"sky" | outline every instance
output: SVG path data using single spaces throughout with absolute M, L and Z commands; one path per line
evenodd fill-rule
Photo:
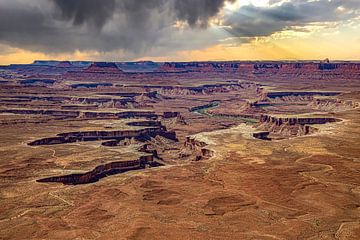
M 360 0 L 10 0 L 0 0 L 0 64 L 21 63 L 30 63 L 35 60 L 133 61 L 147 60 L 160 61 L 251 60 L 321 60 L 327 58 L 334 60 L 360 60 Z

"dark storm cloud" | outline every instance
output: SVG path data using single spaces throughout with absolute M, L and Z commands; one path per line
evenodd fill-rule
M 216 15 L 219 11 L 224 5 L 225 0 L 196 0 L 198 1 L 190 0 L 175 0 L 175 10 L 177 18 L 181 20 L 185 21 L 191 26 L 199 25 L 202 26 L 206 26 L 208 22 L 208 19 Z M 236 0 L 232 0 L 228 2 L 233 2 Z
M 205 29 L 210 19 L 216 16 L 221 10 L 226 2 L 231 2 L 235 0 L 31 0 L 0 0 L 0 44 L 48 53 L 72 52 L 76 50 L 92 50 L 102 52 L 110 52 L 116 50 L 121 50 L 126 52 L 128 56 L 141 56 L 157 50 L 168 53 L 172 51 L 204 48 L 214 44 L 219 40 L 219 36 L 210 31 Z M 294 0 L 283 3 L 273 0 L 272 2 L 277 4 L 270 7 L 243 6 L 234 13 L 228 13 L 223 20 L 224 28 L 236 37 L 266 36 L 278 31 L 296 26 L 303 26 L 310 23 L 328 21 L 341 21 L 350 19 L 359 15 L 360 1 L 356 0 L 320 0 L 316 1 Z M 172 26 L 178 21 L 187 23 L 189 28 L 178 30 Z
M 32 1 L 24 0 L 0 0 L 0 42 L 11 46 L 50 53 L 63 52 L 71 52 L 75 50 L 91 50 L 107 52 L 114 50 L 122 50 L 138 54 L 153 48 L 159 42 L 165 45 L 169 44 L 176 51 L 176 37 L 177 33 L 172 26 L 177 21 L 186 22 L 191 28 L 202 27 L 206 26 L 208 21 L 220 11 L 226 1 L 234 0 L 104 0 L 36 0 Z M 183 49 L 184 43 L 178 43 Z
M 87 20 L 98 27 L 102 27 L 112 16 L 115 9 L 115 0 L 101 0 L 101 5 L 98 0 L 52 0 L 61 12 L 61 18 L 68 20 L 72 20 L 75 25 L 79 25 L 84 24 Z
M 292 1 L 268 7 L 257 7 L 252 5 L 244 6 L 225 18 L 224 23 L 228 32 L 230 32 L 233 36 L 242 37 L 268 36 L 276 32 L 298 26 L 305 26 L 312 23 L 335 22 L 348 20 L 358 16 L 360 7 L 360 1 L 356 0 L 335 0 L 331 1 L 325 0 L 312 1 L 296 0 L 292 0 Z M 272 3 L 278 3 L 281 1 L 272 1 Z
M 233 2 L 236 0 L 116 0 L 91 0 L 49 0 L 52 1 L 58 6 L 62 13 L 62 17 L 67 20 L 71 19 L 76 24 L 82 24 L 87 21 L 95 23 L 99 26 L 102 26 L 106 21 L 112 17 L 116 6 L 119 11 L 126 14 L 134 20 L 142 20 L 146 15 L 142 15 L 148 11 L 155 8 L 160 8 L 169 7 L 171 11 L 173 11 L 176 19 L 186 22 L 191 26 L 197 26 L 195 25 L 206 26 L 209 19 L 217 14 L 221 9 L 226 1 Z

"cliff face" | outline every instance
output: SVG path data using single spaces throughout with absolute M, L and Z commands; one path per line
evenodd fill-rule
M 90 131 L 61 133 L 54 137 L 37 140 L 29 143 L 31 146 L 42 145 L 62 144 L 82 141 L 92 141 L 105 140 L 102 144 L 102 146 L 113 147 L 121 145 L 124 146 L 134 144 L 145 143 L 137 150 L 140 152 L 146 154 L 135 160 L 127 160 L 112 162 L 100 165 L 96 167 L 92 170 L 87 172 L 46 178 L 38 180 L 38 182 L 60 182 L 64 184 L 82 184 L 91 183 L 109 175 L 116 174 L 132 170 L 141 169 L 147 167 L 156 167 L 162 165 L 153 159 L 162 160 L 158 153 L 159 148 L 158 143 L 160 140 L 169 142 L 169 144 L 174 144 L 177 140 L 175 132 L 167 131 L 165 127 L 161 125 L 161 122 L 153 121 L 142 121 L 140 122 L 134 122 L 134 125 L 139 126 L 152 126 L 150 127 L 138 130 L 118 131 Z
M 311 62 L 285 63 L 281 63 L 265 64 L 260 65 L 255 65 L 251 75 L 264 78 L 271 78 L 284 79 L 289 78 L 303 80 L 311 79 L 314 80 L 318 80 L 345 79 L 343 80 L 355 79 L 360 80 L 360 63 L 333 63 Z M 248 77 L 252 76 L 246 71 L 242 71 L 242 74 L 247 75 Z
M 332 112 L 336 112 L 350 110 L 359 107 L 359 103 L 354 102 L 349 100 L 350 101 L 346 101 L 337 99 L 315 99 L 309 103 L 308 106 L 313 108 L 315 109 L 327 111 Z
M 277 117 L 265 115 L 260 116 L 260 122 L 257 127 L 260 130 L 274 134 L 284 137 L 301 136 L 310 134 L 316 132 L 317 128 L 310 126 L 316 124 L 321 124 L 330 123 L 338 121 L 338 120 L 334 118 L 322 117 L 310 117 L 308 118 L 304 117 L 300 118 L 292 117 Z M 257 137 L 263 140 L 263 136 L 261 134 Z
M 83 73 L 87 73 L 102 74 L 121 74 L 124 72 L 118 68 L 115 63 L 100 62 L 96 62 L 92 64 L 88 67 L 88 68 L 83 71 Z
M 181 63 L 181 62 L 174 63 L 166 62 L 168 63 L 164 63 L 161 67 L 157 69 L 157 72 L 210 72 L 223 72 L 236 71 L 239 67 L 240 64 L 235 62 L 185 62 Z
M 189 136 L 184 143 L 184 147 L 181 152 L 179 157 L 181 158 L 188 157 L 192 156 L 194 161 L 200 161 L 198 160 L 208 159 L 213 156 L 214 152 L 208 148 L 206 148 L 207 144 L 194 138 Z
M 58 116 L 76 118 L 87 118 L 91 119 L 95 118 L 115 118 L 113 119 L 120 118 L 143 118 L 155 120 L 159 117 L 154 112 L 144 111 L 135 111 L 113 112 L 102 112 L 82 111 L 60 110 L 35 109 L 4 109 L 0 111 L 0 113 L 26 114 L 38 114 L 45 115 Z
M 210 84 L 193 87 L 184 87 L 164 86 L 154 87 L 158 93 L 166 96 L 169 95 L 200 95 L 217 93 L 221 93 L 233 91 L 241 91 L 245 89 L 253 89 L 255 92 L 257 88 L 257 85 L 252 83 L 228 83 L 224 84 Z
M 190 72 L 193 73 L 197 72 L 204 73 L 236 73 L 245 78 L 246 79 L 252 79 L 260 77 L 263 78 L 271 78 L 275 77 L 279 79 L 286 78 L 304 79 L 309 76 L 312 79 L 331 79 L 335 78 L 342 79 L 360 79 L 360 63 L 342 62 L 336 62 L 332 63 L 328 61 L 323 62 L 191 62 L 183 63 L 179 62 L 175 63 L 166 63 L 157 70 L 158 72 L 169 73 L 186 73 Z
M 49 145 L 62 144 L 66 143 L 70 143 L 82 141 L 86 141 L 113 140 L 122 140 L 126 138 L 136 138 L 140 140 L 146 139 L 158 136 L 161 136 L 172 140 L 177 141 L 176 134 L 175 132 L 171 132 L 167 131 L 165 127 L 162 126 L 158 127 L 152 127 L 144 129 L 138 130 L 116 131 L 87 131 L 79 132 L 61 133 L 54 137 L 46 138 L 34 141 L 29 143 L 30 146 Z
M 300 91 L 294 91 L 288 92 L 284 91 L 286 92 L 267 92 L 266 95 L 268 99 L 286 98 L 297 97 L 298 97 L 306 99 L 312 98 L 315 96 L 335 96 L 339 94 L 339 92 L 322 92 L 316 91 L 318 92 L 312 91 L 308 91 L 304 92 Z
M 73 174 L 62 176 L 51 177 L 37 180 L 37 182 L 59 182 L 65 184 L 73 185 L 82 184 L 92 183 L 97 181 L 100 179 L 109 175 L 115 174 L 132 170 L 140 169 L 145 168 L 146 165 L 153 166 L 159 165 L 153 161 L 153 156 L 148 155 L 146 156 L 142 156 L 138 159 L 134 160 L 123 161 L 113 162 L 98 166 L 92 170 L 88 172 L 76 174 Z
M 278 126 L 280 126 L 284 124 L 291 125 L 304 125 L 309 124 L 307 125 L 316 124 L 323 124 L 338 121 L 334 118 L 324 117 L 312 117 L 306 118 L 286 117 L 275 117 L 267 115 L 262 115 L 260 118 L 260 122 L 263 123 L 269 123 L 274 124 Z
M 64 79 L 76 79 L 81 80 L 85 78 L 92 80 L 99 80 L 99 78 L 116 78 L 125 74 L 121 69 L 119 69 L 115 63 L 100 62 L 96 62 L 91 64 L 88 68 L 82 70 L 69 71 L 65 73 L 62 75 Z
M 269 138 L 269 136 L 270 132 L 264 131 L 263 132 L 259 132 L 253 133 L 253 137 L 258 139 L 265 140 L 271 140 L 271 138 Z

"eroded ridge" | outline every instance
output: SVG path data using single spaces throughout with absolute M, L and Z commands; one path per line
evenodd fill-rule
M 158 136 L 162 136 L 175 141 L 177 140 L 175 132 L 171 132 L 167 131 L 165 127 L 161 126 L 159 127 L 155 127 L 137 130 L 117 131 L 98 131 L 78 132 L 62 133 L 58 134 L 58 137 L 53 137 L 41 139 L 34 141 L 29 143 L 30 146 L 49 145 L 69 143 L 84 141 L 91 141 L 108 140 L 112 139 L 117 140 L 122 140 L 127 138 L 146 139 Z
M 112 162 L 102 165 L 98 166 L 92 170 L 84 173 L 80 173 L 61 176 L 50 177 L 37 180 L 37 182 L 43 182 L 41 183 L 52 182 L 59 182 L 64 184 L 71 185 L 86 184 L 95 182 L 104 177 L 111 175 L 122 173 L 128 171 L 134 170 L 143 169 L 148 166 L 149 167 L 157 167 L 162 165 L 161 163 L 154 161 L 154 158 L 151 154 L 146 156 L 142 156 L 135 160 L 128 160 L 124 161 Z

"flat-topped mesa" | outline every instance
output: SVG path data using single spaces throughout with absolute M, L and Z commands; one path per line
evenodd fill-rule
M 256 84 L 252 83 L 221 83 L 217 84 L 208 84 L 197 86 L 192 87 L 186 86 L 156 86 L 152 87 L 152 88 L 157 90 L 159 94 L 160 94 L 164 96 L 181 95 L 204 95 L 220 93 L 235 91 L 245 91 L 251 90 L 255 92 L 255 94 L 258 89 L 258 86 Z
M 74 68 L 74 65 L 69 61 L 63 61 L 59 62 L 56 66 L 58 68 Z
M 237 71 L 239 67 L 239 63 L 235 62 L 166 62 L 160 67 L 155 71 L 160 72 L 172 72 L 176 73 L 187 72 L 233 72 Z
M 140 141 L 145 141 L 149 139 L 157 136 L 161 136 L 174 141 L 178 141 L 177 137 L 175 132 L 171 131 L 167 131 L 164 126 L 160 126 L 156 127 L 151 127 L 143 129 L 137 130 L 113 131 L 81 131 L 77 132 L 61 133 L 54 137 L 40 139 L 27 144 L 31 146 L 48 145 L 62 144 L 78 142 L 83 141 L 89 141 L 112 140 L 123 140 L 127 138 L 135 138 Z
M 329 91 L 279 91 L 271 92 L 263 91 L 261 96 L 259 97 L 260 101 L 258 105 L 259 106 L 263 104 L 267 105 L 267 104 L 271 103 L 272 105 L 288 103 L 295 103 L 306 104 L 314 101 L 320 98 L 325 99 L 325 97 L 330 97 L 326 99 L 330 99 L 330 98 L 338 95 L 342 93 L 341 92 Z
M 57 116 L 68 117 L 75 118 L 79 116 L 80 115 L 80 111 L 76 111 L 60 110 L 55 110 L 37 109 L 2 109 L 4 110 L 0 110 L 0 113 L 4 113 L 23 114 L 27 114 L 25 115 L 34 114 L 46 115 Z
M 261 77 L 268 77 L 275 76 L 278 78 L 286 78 L 291 77 L 297 79 L 304 79 L 308 78 L 313 80 L 320 79 L 325 80 L 325 79 L 329 80 L 334 78 L 347 80 L 352 79 L 360 80 L 360 63 L 342 62 L 336 62 L 332 63 L 328 61 L 321 61 L 319 62 L 280 62 L 272 63 L 264 64 L 266 63 L 259 64 L 254 67 L 253 74 L 256 75 L 261 75 Z
M 310 61 L 288 62 L 275 61 L 273 62 L 252 62 L 248 61 L 228 62 L 169 62 L 165 63 L 155 71 L 158 73 L 187 73 L 226 74 L 236 74 L 244 79 L 255 79 L 259 78 L 266 79 L 272 79 L 275 77 L 278 79 L 287 79 L 291 77 L 294 79 L 308 80 L 309 79 L 345 79 L 343 80 L 355 79 L 360 80 L 360 63 L 356 62 L 331 62 L 327 60 L 325 61 Z
M 63 110 L 59 110 L 51 109 L 53 110 L 43 109 L 1 109 L 0 113 L 26 114 L 36 114 L 43 115 L 60 116 L 70 118 L 77 118 L 98 119 L 107 118 L 111 119 L 115 119 L 140 118 L 144 118 L 154 120 L 158 119 L 158 115 L 154 112 L 148 111 L 133 111 L 113 112 L 109 112 L 87 111 L 79 111 Z
M 305 97 L 324 96 L 335 96 L 340 94 L 340 92 L 336 92 L 328 91 L 330 92 L 318 91 L 283 91 L 281 92 L 267 92 L 266 94 L 267 98 L 271 99 L 289 97 Z
M 81 117 L 88 118 L 96 118 L 94 119 L 101 118 L 115 118 L 113 119 L 119 118 L 123 119 L 130 118 L 143 118 L 155 120 L 159 117 L 158 116 L 156 113 L 148 111 L 125 111 L 123 112 L 83 112 L 83 116 Z
M 310 125 L 318 124 L 322 124 L 331 123 L 339 121 L 339 120 L 334 118 L 328 117 L 280 117 L 265 115 L 260 115 L 260 122 L 257 127 L 258 130 L 271 133 L 269 134 L 273 136 L 273 134 L 284 137 L 301 136 L 310 134 L 316 132 L 318 129 Z M 259 137 L 262 139 L 262 136 Z
M 158 127 L 162 126 L 162 123 L 159 121 L 137 121 L 133 122 L 130 122 L 125 125 L 132 126 L 136 126 L 153 127 Z
M 107 62 L 96 62 L 92 64 L 86 69 L 82 71 L 85 73 L 89 73 L 104 74 L 120 74 L 125 73 L 120 69 L 119 69 L 115 63 Z
M 70 79 L 82 81 L 85 77 L 88 80 L 95 81 L 93 80 L 99 81 L 100 76 L 101 77 L 101 81 L 109 79 L 119 78 L 117 77 L 122 76 L 125 74 L 121 69 L 119 69 L 115 63 L 100 62 L 96 62 L 91 64 L 88 68 L 82 70 L 70 71 L 67 72 L 62 75 L 63 80 L 64 79 Z
M 340 121 L 336 119 L 329 117 L 278 117 L 266 115 L 261 115 L 260 118 L 260 123 L 271 123 L 275 124 L 279 126 L 284 124 L 291 125 L 298 125 L 296 124 L 303 125 L 322 124 Z

